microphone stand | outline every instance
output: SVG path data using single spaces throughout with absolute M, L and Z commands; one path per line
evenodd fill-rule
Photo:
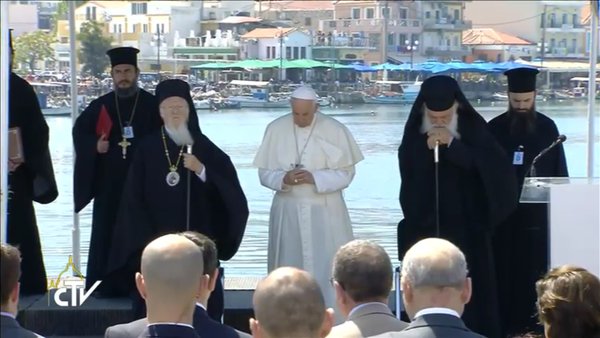
M 440 142 L 437 140 L 434 149 L 434 154 L 435 176 L 435 211 L 436 231 L 436 237 L 440 237 L 440 222 L 439 199 L 439 146 Z
M 190 219 L 191 187 L 191 172 L 189 169 L 187 172 L 187 184 L 186 195 L 187 193 L 186 200 L 186 231 L 190 231 Z M 187 154 L 192 154 L 192 145 L 188 145 L 187 144 L 186 149 Z

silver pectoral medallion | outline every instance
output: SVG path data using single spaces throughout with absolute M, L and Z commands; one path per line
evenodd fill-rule
M 170 171 L 166 176 L 166 182 L 170 187 L 174 187 L 175 186 L 179 183 L 180 179 L 180 175 L 175 171 Z

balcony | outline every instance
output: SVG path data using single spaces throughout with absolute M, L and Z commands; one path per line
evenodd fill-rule
M 117 43 L 121 43 L 125 41 L 139 41 L 141 36 L 141 32 L 138 32 L 134 33 L 110 33 L 113 38 L 113 42 Z
M 451 18 L 441 18 L 439 19 L 425 19 L 423 22 L 423 28 L 426 30 L 447 30 L 462 31 L 467 30 L 472 28 L 472 21 L 468 20 L 455 20 Z
M 331 37 L 322 36 L 313 38 L 313 49 L 324 49 L 345 48 L 368 49 L 376 49 L 381 47 L 381 42 L 378 40 L 370 40 L 364 37 L 351 37 L 345 36 Z
M 578 24 L 564 24 L 552 23 L 549 25 L 545 27 L 546 31 L 552 33 L 564 32 L 565 33 L 581 33 L 585 32 L 586 28 L 584 25 Z
M 556 47 L 550 47 L 548 52 L 545 55 L 545 57 L 554 58 L 583 58 L 586 56 L 585 52 L 583 48 L 576 48 Z
M 471 53 L 469 47 L 465 46 L 439 46 L 435 47 L 425 47 L 425 56 L 431 57 L 454 58 L 461 58 Z
M 334 20 L 321 20 L 319 24 L 319 30 L 326 32 L 335 31 L 339 32 L 348 31 L 357 32 L 355 31 L 368 32 L 381 32 L 385 21 L 384 19 L 338 19 Z M 421 24 L 421 20 L 411 19 L 388 19 L 388 31 L 392 32 L 403 31 L 401 32 L 415 33 L 420 31 Z

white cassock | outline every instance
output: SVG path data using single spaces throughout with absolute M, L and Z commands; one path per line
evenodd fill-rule
M 335 293 L 329 282 L 332 273 L 332 259 L 339 247 L 353 239 L 352 226 L 342 192 L 351 182 L 354 176 L 354 166 L 364 158 L 352 135 L 346 127 L 335 119 L 317 112 L 310 126 L 301 128 L 294 124 L 292 114 L 280 117 L 269 124 L 253 164 L 258 167 L 261 184 L 275 191 L 270 213 L 268 253 L 268 272 L 282 266 L 291 266 L 306 270 L 316 278 L 324 294 L 327 306 L 335 307 Z M 292 170 L 297 163 L 301 164 L 302 168 L 312 173 L 315 183 L 290 186 L 283 184 L 283 179 L 287 171 Z

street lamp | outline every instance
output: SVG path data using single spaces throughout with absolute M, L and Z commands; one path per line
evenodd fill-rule
M 538 55 L 540 58 L 541 63 L 540 66 L 543 67 L 543 63 L 544 61 L 545 55 L 549 50 L 549 49 L 546 45 L 545 40 L 542 40 L 542 42 L 538 42 L 537 45 L 537 49 Z
M 153 36 L 152 38 L 152 42 L 156 44 L 157 48 L 157 72 L 160 74 L 161 67 L 160 60 L 161 43 L 165 42 L 165 40 L 164 35 L 161 35 L 160 25 L 156 23 L 156 32 Z
M 279 47 L 280 71 L 279 78 L 280 82 L 283 82 L 283 76 L 284 72 L 283 65 L 283 52 L 284 54 L 283 47 L 284 41 L 288 39 L 284 36 L 283 28 L 282 27 L 278 27 L 279 33 L 278 35 L 280 48 Z
M 412 41 L 407 39 L 405 42 L 406 50 L 410 51 L 410 61 L 411 71 L 413 67 L 413 59 L 414 51 L 418 50 L 419 41 L 418 40 Z

